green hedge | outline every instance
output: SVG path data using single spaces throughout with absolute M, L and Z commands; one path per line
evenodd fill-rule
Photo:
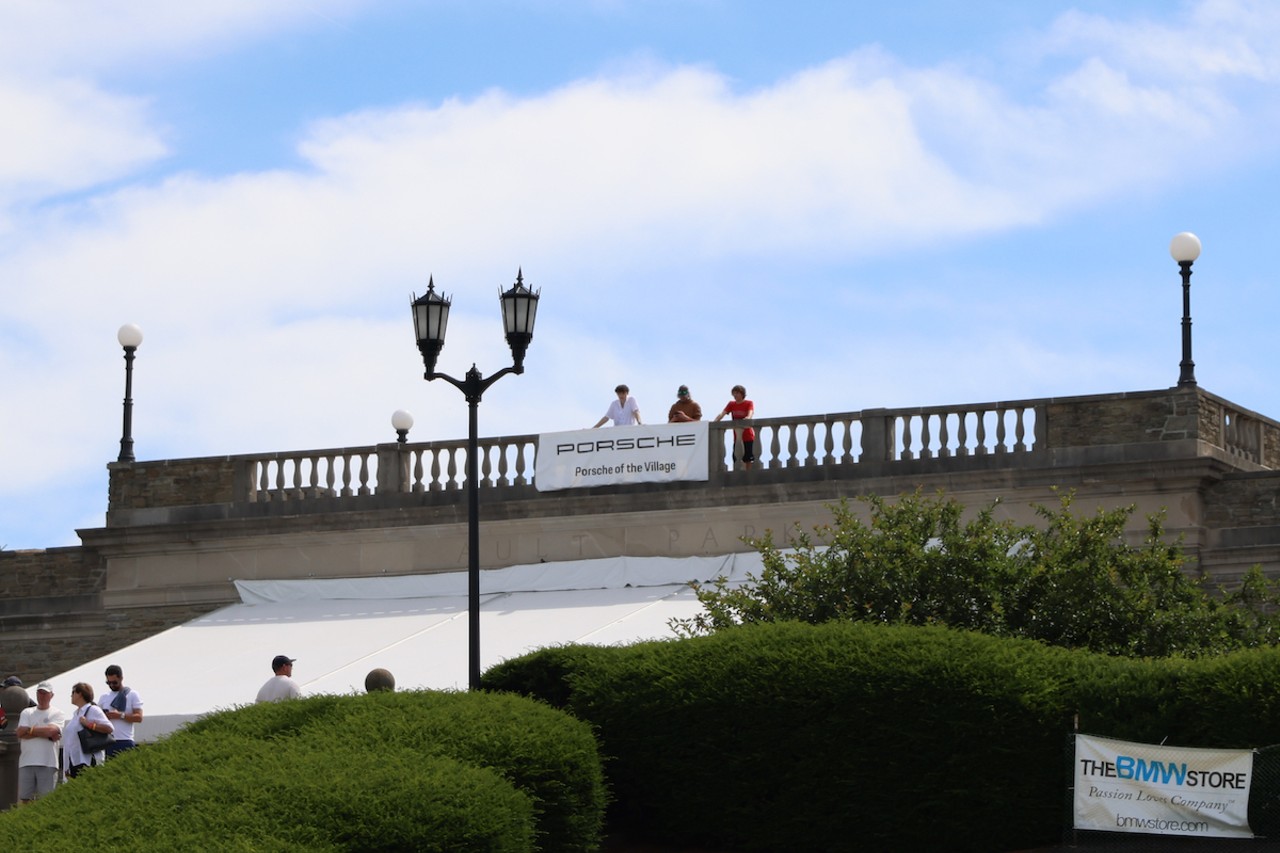
M 127 844 L 133 849 L 529 851 L 584 851 L 598 849 L 604 810 L 603 776 L 595 742 L 588 726 L 542 704 L 511 695 L 405 692 L 347 696 L 320 696 L 292 702 L 256 705 L 214 714 L 155 744 L 133 750 L 65 785 L 37 804 L 0 816 L 0 843 L 7 849 L 67 849 Z
M 818 625 L 781 623 L 739 627 L 702 638 L 607 649 L 557 648 L 514 659 L 485 673 L 484 686 L 541 696 L 590 722 L 598 731 L 616 804 L 613 820 L 630 832 L 657 840 L 737 850 L 818 849 L 831 851 L 869 849 L 1003 850 L 1053 843 L 1063 836 L 1073 717 L 1084 732 L 1154 743 L 1239 747 L 1280 743 L 1280 650 L 1254 650 L 1206 660 L 1129 660 L 944 629 L 837 623 Z

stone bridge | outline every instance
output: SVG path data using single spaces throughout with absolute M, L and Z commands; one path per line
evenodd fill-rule
M 1195 570 L 1229 585 L 1254 563 L 1280 576 L 1280 424 L 1193 386 L 1158 391 L 797 416 L 709 424 L 709 480 L 539 492 L 532 483 L 538 435 L 481 438 L 479 464 L 482 568 L 609 556 L 713 555 L 749 549 L 743 539 L 772 530 L 776 538 L 829 521 L 828 505 L 845 497 L 943 491 L 975 507 L 999 501 L 998 515 L 1030 522 L 1035 504 L 1052 504 L 1062 489 L 1075 492 L 1077 510 L 1136 505 L 1132 536 L 1142 537 L 1147 513 L 1165 512 L 1168 534 L 1182 537 Z M 31 681 L 237 600 L 232 580 L 389 575 L 461 570 L 467 566 L 466 440 L 109 464 L 110 486 L 105 528 L 79 530 L 80 547 L 0 553 L 0 630 L 6 648 L 24 650 L 10 667 Z M 733 465 L 734 428 L 748 423 L 756 428 L 758 462 L 747 471 Z

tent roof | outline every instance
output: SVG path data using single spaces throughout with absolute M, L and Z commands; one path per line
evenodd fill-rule
M 261 684 L 271 676 L 270 659 L 280 653 L 297 659 L 294 676 L 306 694 L 363 692 L 367 672 L 380 667 L 393 673 L 398 688 L 466 689 L 468 661 L 466 571 L 414 576 L 320 580 L 235 581 L 241 601 L 54 676 L 55 704 L 64 707 L 71 685 L 84 680 L 102 693 L 104 669 L 112 663 L 122 666 L 126 684 L 137 690 L 144 702 L 145 720 L 138 730 L 139 739 L 151 740 L 211 710 L 252 703 Z M 735 583 L 760 572 L 760 555 L 750 553 L 708 558 L 618 558 L 526 565 L 481 572 L 481 670 L 539 648 L 570 643 L 609 645 L 674 637 L 667 620 L 693 616 L 702 609 L 687 582 L 724 575 Z

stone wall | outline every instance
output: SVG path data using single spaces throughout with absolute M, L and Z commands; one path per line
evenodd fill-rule
M 1233 475 L 1209 486 L 1205 492 L 1205 515 L 1204 520 L 1206 527 L 1216 530 L 1271 526 L 1280 523 L 1280 475 L 1275 472 L 1259 472 Z
M 1170 389 L 1166 391 L 1103 395 L 1047 401 L 1047 446 L 1055 449 L 1168 441 L 1201 437 L 1205 426 L 1201 401 L 1195 390 Z
M 96 594 L 102 590 L 105 578 L 106 566 L 96 555 L 81 547 L 69 547 L 37 550 L 0 551 L 0 615 L 17 600 L 40 597 Z
M 541 494 L 530 484 L 482 487 L 481 567 L 601 556 L 710 554 L 743 549 L 742 537 L 827 521 L 829 503 L 845 496 L 943 490 L 977 506 L 1001 499 L 1001 513 L 1029 513 L 1031 502 L 1053 504 L 1056 488 L 1077 492 L 1079 507 L 1136 505 L 1139 526 L 1147 513 L 1167 510 L 1169 534 L 1183 537 L 1188 554 L 1210 575 L 1231 581 L 1256 562 L 1280 576 L 1280 469 L 1280 449 L 1280 424 L 1199 389 L 1175 389 L 1020 402 L 1036 409 L 1034 450 L 941 458 L 875 456 L 872 462 L 820 464 L 821 450 L 804 450 L 804 423 L 838 419 L 846 436 L 855 423 L 870 431 L 897 418 L 964 415 L 971 407 L 871 411 L 789 419 L 760 429 L 782 429 L 799 448 L 801 465 L 716 473 L 707 483 L 643 484 Z M 111 464 L 107 526 L 82 532 L 84 547 L 0 553 L 0 668 L 31 683 L 235 601 L 232 579 L 370 576 L 458 570 L 467 564 L 466 506 L 456 482 L 437 490 L 401 490 L 395 482 L 370 490 L 363 479 L 368 454 L 390 455 L 387 447 Z M 358 461 L 354 495 L 269 494 L 257 479 L 269 466 L 328 456 Z M 1249 439 L 1228 450 L 1232 430 Z M 400 468 L 378 461 L 377 471 Z
M 106 562 L 90 549 L 72 547 L 42 550 L 0 551 L 0 666 L 6 675 L 17 674 L 28 684 L 85 661 L 86 639 L 102 631 L 102 594 L 107 572 Z
M 167 506 L 189 506 L 228 503 L 234 498 L 234 464 L 230 457 L 211 457 L 204 458 L 137 463 L 113 463 L 109 464 L 110 480 L 108 500 L 108 525 L 112 522 L 109 514 L 114 510 Z
M 107 578 L 107 562 L 92 548 L 72 547 L 41 550 L 0 551 L 0 674 L 17 674 L 28 686 L 106 652 L 127 646 L 208 612 L 220 605 L 202 603 L 140 608 L 105 609 L 102 598 Z

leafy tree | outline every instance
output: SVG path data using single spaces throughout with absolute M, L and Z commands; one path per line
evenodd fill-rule
M 1181 542 L 1170 542 L 1164 534 L 1162 514 L 1149 516 L 1147 533 L 1141 545 L 1129 546 L 1123 536 L 1134 507 L 1099 511 L 1088 517 L 1072 513 L 1070 493 L 1061 497 L 1059 507 L 1035 506 L 1040 524 L 1021 525 L 994 517 L 998 501 L 965 520 L 966 508 L 953 498 L 923 496 L 918 492 L 891 503 L 876 495 L 857 498 L 870 508 L 865 523 L 844 500 L 832 507 L 833 523 L 814 528 L 813 534 L 796 527 L 792 550 L 782 551 L 768 532 L 763 538 L 746 540 L 763 555 L 763 572 L 737 587 L 722 577 L 694 588 L 706 611 L 690 619 L 672 621 L 676 632 L 686 636 L 709 633 L 739 624 L 793 620 L 815 623 L 838 620 L 917 625 L 941 625 L 1001 636 L 1031 638 L 1047 644 L 1128 656 L 1201 655 L 1275 643 L 1280 637 L 1280 586 L 1253 567 L 1236 590 L 1209 589 L 1205 579 L 1187 574 Z

